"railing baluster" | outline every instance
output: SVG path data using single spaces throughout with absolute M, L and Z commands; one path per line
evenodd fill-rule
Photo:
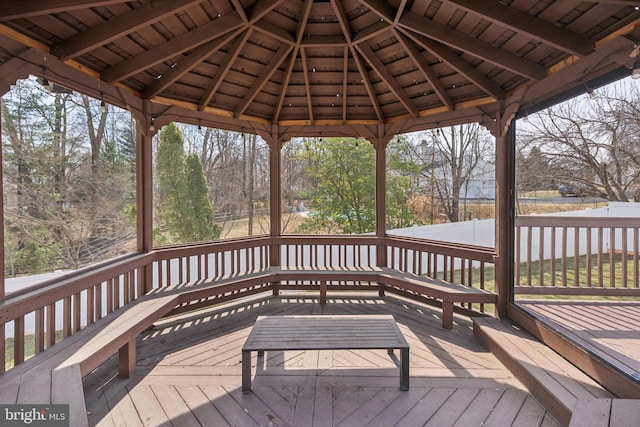
M 554 226 L 555 227 L 551 227 L 551 251 L 550 268 L 551 282 L 551 286 L 555 286 L 556 284 L 556 229 L 558 229 Z
M 621 254 L 622 272 L 622 282 L 623 280 L 622 286 L 626 288 L 628 287 L 628 269 L 627 262 L 628 264 L 627 247 L 628 242 L 627 236 L 628 230 L 625 226 L 622 229 L 622 244 L 621 242 L 622 248 Z
M 539 286 L 544 286 L 544 235 L 545 229 L 542 225 L 539 229 L 539 240 L 538 263 Z
M 574 248 L 573 252 L 574 266 L 574 281 L 573 285 L 576 287 L 579 287 L 580 281 L 580 266 L 579 268 L 580 259 L 579 255 L 580 251 L 579 249 L 580 245 L 579 239 L 580 239 L 580 227 L 574 227 Z
M 34 353 L 37 354 L 45 349 L 45 318 L 44 307 L 40 307 L 35 312 L 34 349 Z
M 25 360 L 25 325 L 24 316 L 18 316 L 14 321 L 14 359 L 14 365 L 17 365 L 21 363 Z

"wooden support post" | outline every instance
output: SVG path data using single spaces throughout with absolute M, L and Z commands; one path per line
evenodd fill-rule
M 497 255 L 495 263 L 496 292 L 498 296 L 498 301 L 496 305 L 496 314 L 500 317 L 507 317 L 507 305 L 513 301 L 513 255 L 514 219 L 513 215 L 515 194 L 514 183 L 515 130 L 513 124 L 509 122 L 504 127 L 500 127 L 496 137 L 496 218 L 495 222 L 496 250 Z
M 152 251 L 153 247 L 153 197 L 152 166 L 153 162 L 152 157 L 152 139 L 157 131 L 156 127 L 151 128 L 152 119 L 155 125 L 156 119 L 149 115 L 142 118 L 136 117 L 137 130 L 136 135 L 136 197 L 137 219 L 137 249 L 145 253 Z M 153 276 L 152 265 L 150 264 L 143 268 L 142 272 L 139 277 L 143 284 L 144 292 L 149 292 L 153 286 L 152 280 Z
M 136 366 L 136 340 L 137 339 L 133 338 L 124 346 L 119 349 L 119 378 L 129 378 L 134 375 Z
M 374 145 L 376 152 L 376 235 L 378 239 L 378 243 L 376 246 L 376 265 L 380 267 L 387 267 L 387 248 L 383 241 L 386 236 L 386 147 L 388 142 L 388 138 L 379 138 L 374 141 Z

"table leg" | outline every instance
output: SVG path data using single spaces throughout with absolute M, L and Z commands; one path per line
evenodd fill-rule
M 242 353 L 242 393 L 249 393 L 251 390 L 251 352 L 243 350 Z
M 404 391 L 409 390 L 409 348 L 401 348 L 400 371 L 400 389 Z

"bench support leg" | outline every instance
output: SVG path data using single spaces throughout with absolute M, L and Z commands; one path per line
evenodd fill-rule
M 280 282 L 274 282 L 271 284 L 272 290 L 272 295 L 274 296 L 278 296 L 280 293 Z
M 136 340 L 132 339 L 125 345 L 119 349 L 119 378 L 129 378 L 134 375 L 136 366 Z
M 251 390 L 251 352 L 242 350 L 242 393 L 249 393 Z
M 443 311 L 442 320 L 442 328 L 450 330 L 453 328 L 453 302 L 449 301 L 443 301 L 442 306 Z
M 324 281 L 320 281 L 320 304 L 324 305 L 325 303 L 326 305 L 327 282 L 323 280 Z
M 409 348 L 404 348 L 399 352 L 401 352 L 400 365 L 400 389 L 404 391 L 409 390 Z
M 379 297 L 384 297 L 385 295 L 385 291 L 384 287 L 380 286 L 378 292 Z

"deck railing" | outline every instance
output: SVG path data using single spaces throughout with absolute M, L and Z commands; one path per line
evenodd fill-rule
M 0 372 L 4 371 L 8 353 L 12 353 L 13 366 L 22 363 L 26 356 L 38 353 L 134 300 L 144 293 L 143 278 L 145 266 L 149 264 L 150 255 L 132 255 L 95 265 L 62 277 L 11 293 L 0 306 L 0 342 L 6 343 L 0 347 L 0 357 L 3 362 L 0 366 Z
M 0 304 L 0 342 L 5 342 L 6 346 L 0 346 L 0 359 L 14 366 L 111 313 L 154 288 L 183 284 L 211 281 L 224 277 L 245 275 L 266 270 L 273 264 L 290 267 L 302 267 L 365 268 L 379 265 L 411 273 L 449 280 L 484 289 L 488 277 L 486 266 L 493 262 L 493 249 L 401 237 L 351 236 L 286 236 L 276 238 L 262 237 L 162 248 L 147 254 L 133 254 L 86 268 L 63 277 L 8 294 L 5 301 Z M 280 259 L 272 259 L 274 247 Z M 378 250 L 386 251 L 382 257 L 377 256 Z M 5 371 L 5 363 L 1 363 L 0 372 Z
M 640 296 L 640 287 L 640 240 L 639 236 L 640 222 L 637 218 L 607 217 L 518 216 L 515 222 L 515 292 L 521 294 L 628 296 Z

